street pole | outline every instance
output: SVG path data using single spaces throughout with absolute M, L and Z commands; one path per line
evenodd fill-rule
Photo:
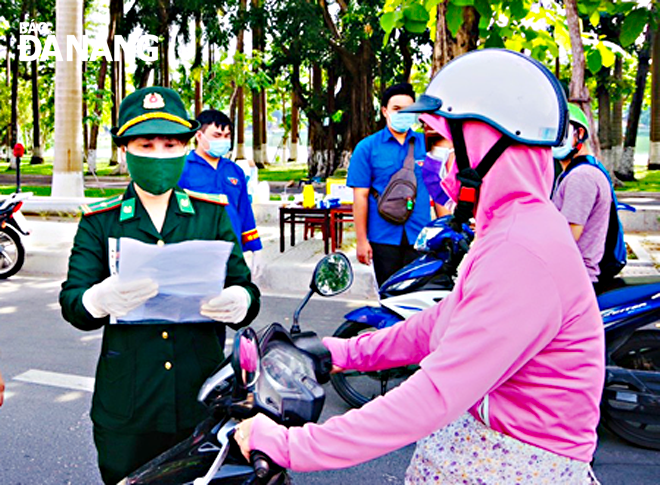
M 13 149 L 13 153 L 15 157 L 16 161 L 16 193 L 20 192 L 20 184 L 21 186 L 20 177 L 20 165 L 21 157 L 25 154 L 25 149 L 23 145 L 17 142 Z

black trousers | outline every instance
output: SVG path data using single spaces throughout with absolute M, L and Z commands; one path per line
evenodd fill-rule
M 174 434 L 156 432 L 140 434 L 127 434 L 94 425 L 94 440 L 97 448 L 99 469 L 104 483 L 115 485 L 126 476 L 170 448 L 192 435 L 194 428 L 180 431 Z
M 376 243 L 370 242 L 373 254 L 373 263 L 376 279 L 379 287 L 392 275 L 402 268 L 416 259 L 420 255 L 408 241 L 404 230 L 400 246 L 394 245 Z

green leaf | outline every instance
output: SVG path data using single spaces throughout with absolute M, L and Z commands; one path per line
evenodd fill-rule
M 403 14 L 406 20 L 406 28 L 409 21 L 416 22 L 422 22 L 427 23 L 430 18 L 429 14 L 425 8 L 419 3 L 415 3 L 408 6 L 403 10 Z
M 485 19 L 489 22 L 492 16 L 492 10 L 489 0 L 475 0 L 474 4 L 475 8 L 481 17 Z
M 426 0 L 422 3 L 424 3 L 424 8 L 429 12 L 435 11 L 440 3 L 443 3 L 444 0 Z
M 609 68 L 613 66 L 615 62 L 615 54 L 604 44 L 601 42 L 596 45 L 596 48 L 600 54 L 602 59 L 602 65 Z
M 525 5 L 524 0 L 512 0 L 509 7 L 511 14 L 511 20 L 521 20 L 526 17 L 529 10 Z
M 389 34 L 395 27 L 397 19 L 397 12 L 388 12 L 383 15 L 380 19 L 380 24 L 382 28 L 385 32 Z
M 475 0 L 451 0 L 451 4 L 452 4 L 459 7 L 473 6 L 475 4 Z
M 521 51 L 523 47 L 523 43 L 521 38 L 518 37 L 510 39 L 507 39 L 504 44 L 506 48 L 513 51 L 519 52 Z
M 488 37 L 484 45 L 485 48 L 504 48 L 505 46 L 501 36 L 496 34 L 495 34 Z
M 331 117 L 332 121 L 335 123 L 340 123 L 344 114 L 344 111 L 342 110 L 337 110 Z
M 590 72 L 594 74 L 598 73 L 602 67 L 602 60 L 601 55 L 598 49 L 590 49 L 586 54 L 586 58 L 587 66 Z
M 593 12 L 589 18 L 589 20 L 593 27 L 597 27 L 599 25 L 600 21 L 600 15 L 598 11 L 597 10 Z
M 405 24 L 405 29 L 412 33 L 417 34 L 421 34 L 425 32 L 427 28 L 427 22 L 407 21 Z
M 463 22 L 463 8 L 451 3 L 447 5 L 446 15 L 446 19 L 447 25 L 450 31 L 455 38 Z
M 648 10 L 639 8 L 627 15 L 622 24 L 620 38 L 621 46 L 626 47 L 634 43 L 635 41 L 642 33 L 649 20 Z

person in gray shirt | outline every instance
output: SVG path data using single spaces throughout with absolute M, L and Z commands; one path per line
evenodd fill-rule
M 558 159 L 564 172 L 558 179 L 552 198 L 555 205 L 568 221 L 571 232 L 577 243 L 592 283 L 596 284 L 600 273 L 599 264 L 604 254 L 612 197 L 612 190 L 610 182 L 603 172 L 592 164 L 586 162 L 581 158 L 592 156 L 586 142 L 589 135 L 587 118 L 583 111 L 575 105 L 569 103 L 570 121 L 568 144 L 553 149 L 553 156 Z

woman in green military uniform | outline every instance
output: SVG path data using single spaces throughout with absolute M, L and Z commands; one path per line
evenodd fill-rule
M 191 434 L 196 424 L 204 418 L 205 409 L 196 400 L 197 390 L 223 358 L 223 340 L 215 332 L 226 324 L 236 328 L 249 324 L 259 312 L 259 291 L 251 280 L 221 196 L 208 196 L 184 191 L 176 186 L 184 165 L 186 144 L 198 128 L 200 123 L 189 119 L 180 97 L 171 89 L 152 87 L 139 90 L 126 97 L 120 106 L 119 126 L 112 131 L 114 141 L 125 155 L 132 181 L 125 194 L 83 208 L 83 212 L 70 258 L 67 280 L 63 283 L 60 298 L 64 318 L 82 331 L 104 328 L 101 355 L 98 363 L 91 415 L 101 474 L 105 483 L 116 483 L 132 471 Z M 227 267 L 225 287 L 221 294 L 200 307 L 200 313 L 214 322 L 175 324 L 168 322 L 139 325 L 110 324 L 110 317 L 122 317 L 158 293 L 157 283 L 149 279 L 127 282 L 111 272 L 116 251 L 115 241 L 122 237 L 128 237 L 147 243 L 160 245 L 191 240 L 225 240 L 235 243 Z

